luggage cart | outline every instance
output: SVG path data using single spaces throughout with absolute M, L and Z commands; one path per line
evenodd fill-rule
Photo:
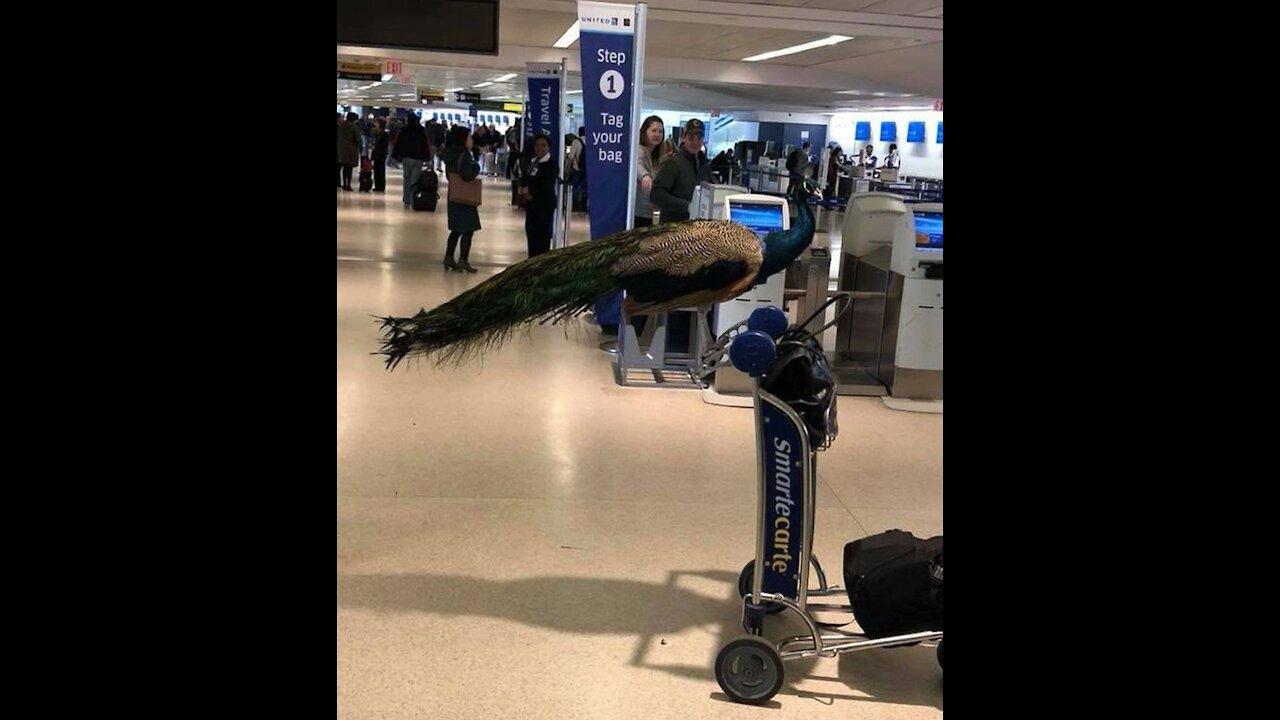
M 777 307 L 758 308 L 747 321 L 730 328 L 711 346 L 693 376 L 701 382 L 728 357 L 733 366 L 752 377 L 756 438 L 758 501 L 755 559 L 747 564 L 739 577 L 739 591 L 743 598 L 742 625 L 748 634 L 725 644 L 715 659 L 715 676 L 722 689 L 734 701 L 751 704 L 765 703 L 782 688 L 785 661 L 811 657 L 833 657 L 841 653 L 937 641 L 937 660 L 942 665 L 942 631 L 931 631 L 875 638 L 815 618 L 813 610 L 853 612 L 852 601 L 843 587 L 828 585 L 825 571 L 812 551 L 817 484 L 816 455 L 807 426 L 799 414 L 783 400 L 761 389 L 761 378 L 766 376 L 778 354 L 774 339 L 787 328 L 786 315 Z M 787 610 L 797 613 L 807 626 L 808 634 L 788 637 L 774 644 L 761 636 L 765 617 Z M 811 567 L 816 575 L 817 588 L 809 587 Z M 819 308 L 816 318 L 838 297 Z M 849 602 L 828 603 L 832 598 Z

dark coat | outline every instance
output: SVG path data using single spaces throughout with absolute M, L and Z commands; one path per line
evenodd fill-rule
M 520 186 L 530 188 L 531 196 L 527 207 L 531 211 L 554 212 L 556 201 L 555 183 L 558 172 L 557 162 L 553 159 L 543 163 L 533 164 L 525 173 L 520 182 Z
M 441 157 L 445 165 L 446 178 L 455 173 L 461 175 L 462 180 L 467 181 L 475 179 L 479 174 L 479 165 L 469 153 L 461 146 L 454 146 L 446 149 Z M 481 229 L 477 207 L 451 202 L 447 202 L 448 227 L 450 231 L 465 232 L 475 232 Z
M 353 121 L 345 121 L 338 126 L 337 141 L 337 162 L 344 165 L 354 166 L 360 164 L 361 134 L 358 125 Z
M 423 127 L 415 122 L 405 125 L 400 132 L 392 149 L 392 157 L 398 160 L 405 159 L 413 159 L 425 161 L 431 159 L 430 147 L 427 135 Z
M 653 184 L 650 194 L 652 205 L 661 212 L 661 222 L 666 223 L 689 219 L 689 204 L 692 200 L 695 188 L 701 183 L 710 179 L 710 165 L 704 153 L 700 152 L 695 159 L 686 151 L 681 149 L 662 163 Z

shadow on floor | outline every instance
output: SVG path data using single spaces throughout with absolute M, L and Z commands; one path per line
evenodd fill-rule
M 496 618 L 583 635 L 637 635 L 636 649 L 629 663 L 634 666 L 703 681 L 720 697 L 713 670 L 714 655 L 698 666 L 652 664 L 647 658 L 648 651 L 661 637 L 704 626 L 719 636 L 716 650 L 741 634 L 741 602 L 736 593 L 737 574 L 723 571 L 671 572 L 666 583 L 572 577 L 541 577 L 507 580 L 492 580 L 461 576 L 410 574 L 340 574 L 338 578 L 338 606 L 387 613 L 423 613 Z M 777 699 L 808 698 L 829 706 L 839 700 L 930 706 L 942 709 L 942 683 L 932 647 L 921 646 L 845 654 L 838 658 L 838 676 L 815 678 L 832 682 L 832 691 L 797 690 L 786 684 Z M 726 584 L 726 596 L 715 599 L 679 586 L 680 577 L 701 577 Z M 795 617 L 766 624 L 767 636 L 774 638 L 803 632 L 801 622 Z M 789 661 L 785 667 L 788 678 L 813 677 L 815 660 Z

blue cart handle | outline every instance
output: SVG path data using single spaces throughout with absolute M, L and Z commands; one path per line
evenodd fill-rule
M 752 377 L 758 377 L 764 374 L 776 358 L 776 346 L 772 337 L 764 332 L 756 330 L 750 330 L 735 337 L 729 349 L 730 359 L 734 367 L 738 369 Z
M 731 355 L 731 345 L 737 337 L 751 331 L 761 333 L 770 338 L 776 337 L 788 327 L 785 313 L 777 307 L 770 306 L 756 309 L 748 319 L 732 326 L 722 333 L 703 355 L 697 368 L 691 372 L 692 379 L 700 385 L 706 386 L 704 382 L 728 357 L 734 366 L 738 368 L 738 363 Z M 741 352 L 747 352 L 745 347 Z

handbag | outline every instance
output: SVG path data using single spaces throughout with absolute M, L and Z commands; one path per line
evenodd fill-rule
M 449 183 L 448 192 L 448 202 L 477 207 L 481 205 L 482 195 L 482 183 L 478 177 L 468 181 L 463 180 L 460 173 L 462 156 L 458 157 L 458 170 L 449 169 L 447 174 Z

